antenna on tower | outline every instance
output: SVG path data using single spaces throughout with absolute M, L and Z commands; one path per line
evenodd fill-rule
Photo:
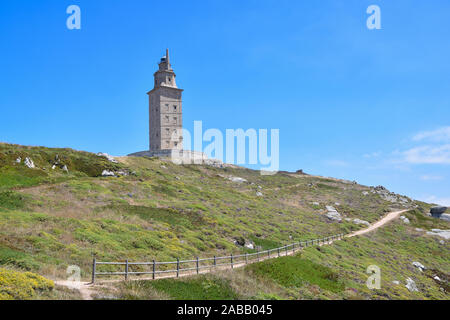
M 168 66 L 169 68 L 170 66 L 169 54 L 169 50 L 167 47 L 166 52 L 166 62 Z

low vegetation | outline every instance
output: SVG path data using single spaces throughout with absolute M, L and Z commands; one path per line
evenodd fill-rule
M 108 296 L 137 299 L 144 298 L 204 299 L 205 294 L 214 299 L 258 298 L 275 299 L 377 297 L 400 297 L 439 298 L 448 296 L 439 289 L 446 285 L 433 282 L 426 283 L 434 286 L 432 293 L 419 292 L 414 294 L 385 290 L 376 293 L 364 289 L 366 265 L 374 254 L 369 252 L 380 243 L 391 262 L 382 264 L 394 273 L 400 268 L 398 263 L 410 264 L 411 250 L 416 256 L 444 275 L 448 274 L 448 247 L 424 232 L 432 228 L 448 229 L 448 225 L 425 216 L 431 205 L 408 199 L 404 202 L 391 202 L 371 188 L 348 181 L 284 172 L 271 176 L 261 176 L 258 171 L 235 167 L 216 168 L 211 166 L 193 165 L 178 166 L 160 159 L 128 157 L 118 158 L 119 164 L 94 154 L 66 149 L 57 149 L 0 144 L 0 266 L 7 266 L 9 270 L 34 272 L 51 279 L 65 279 L 68 265 L 79 265 L 83 279 L 89 279 L 92 258 L 109 261 L 163 261 L 239 253 L 272 248 L 297 241 L 354 231 L 364 227 L 353 222 L 356 217 L 373 223 L 391 210 L 409 208 L 410 226 L 396 223 L 393 228 L 374 233 L 390 232 L 374 239 L 370 236 L 343 241 L 330 247 L 309 248 L 300 256 L 265 261 L 240 270 L 178 280 L 159 280 L 153 283 L 141 282 L 121 284 L 118 292 L 111 292 Z M 331 221 L 326 215 L 326 206 L 334 206 L 342 216 L 342 222 Z M 101 177 L 104 170 L 115 172 L 116 177 Z M 243 177 L 247 182 L 232 182 L 229 177 Z M 34 168 L 30 168 L 24 163 L 27 158 L 33 160 Z M 102 266 L 103 270 L 116 270 L 110 266 Z M 72 293 L 61 293 L 62 297 L 72 297 Z M 419 234 L 414 228 L 425 229 Z

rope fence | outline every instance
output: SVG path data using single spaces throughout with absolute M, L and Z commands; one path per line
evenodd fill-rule
M 191 260 L 180 260 L 165 262 L 158 262 L 154 260 L 150 262 L 131 262 L 127 260 L 123 262 L 105 262 L 97 261 L 94 257 L 92 265 L 92 282 L 94 284 L 97 276 L 124 276 L 124 280 L 128 280 L 131 275 L 151 275 L 151 279 L 164 278 L 177 278 L 183 275 L 190 275 L 203 273 L 218 269 L 224 269 L 236 267 L 277 257 L 286 256 L 309 246 L 328 244 L 336 240 L 341 240 L 345 234 L 339 234 L 328 237 L 311 240 L 301 241 L 277 248 L 243 254 L 218 257 L 204 258 L 197 257 Z M 122 266 L 122 271 L 98 271 L 100 266 L 114 266 L 112 267 Z

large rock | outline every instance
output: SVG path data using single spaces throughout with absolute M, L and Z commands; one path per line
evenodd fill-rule
M 326 216 L 331 220 L 338 221 L 338 222 L 342 220 L 342 218 L 340 214 L 334 207 L 330 206 L 326 206 L 327 211 Z
M 406 281 L 406 285 L 405 285 L 408 290 L 412 292 L 417 291 L 419 291 L 415 282 L 415 281 L 410 278 L 407 278 Z
M 248 181 L 245 179 L 244 178 L 231 176 L 231 177 L 228 178 L 230 181 L 238 183 L 243 183 Z
M 99 156 L 104 157 L 109 161 L 113 163 L 118 163 L 117 159 L 116 161 L 115 158 L 106 153 L 100 153 L 102 152 L 96 154 Z
M 107 170 L 103 170 L 102 175 L 104 177 L 115 177 L 115 173 L 111 171 Z
M 427 235 L 438 236 L 443 238 L 447 240 L 449 240 L 450 238 L 450 230 L 432 229 L 432 230 L 427 232 Z
M 353 219 L 353 223 L 358 224 L 369 226 L 370 226 L 370 223 L 367 221 L 356 218 L 357 219 Z
M 410 222 L 410 221 L 407 217 L 403 216 L 400 216 L 400 218 L 405 224 L 409 224 Z
M 447 207 L 443 206 L 435 206 L 437 207 L 432 207 L 430 211 L 431 214 L 434 215 L 439 215 L 444 213 L 447 209 Z
M 423 264 L 417 261 L 414 261 L 412 264 L 413 266 L 417 268 L 421 271 L 424 271 L 426 268 Z
M 25 160 L 24 164 L 29 168 L 31 169 L 35 168 L 35 165 L 32 159 L 27 157 Z

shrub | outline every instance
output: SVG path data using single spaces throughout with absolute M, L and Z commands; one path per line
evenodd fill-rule
M 21 300 L 32 299 L 39 293 L 54 290 L 54 282 L 31 272 L 19 272 L 0 268 L 0 300 Z

